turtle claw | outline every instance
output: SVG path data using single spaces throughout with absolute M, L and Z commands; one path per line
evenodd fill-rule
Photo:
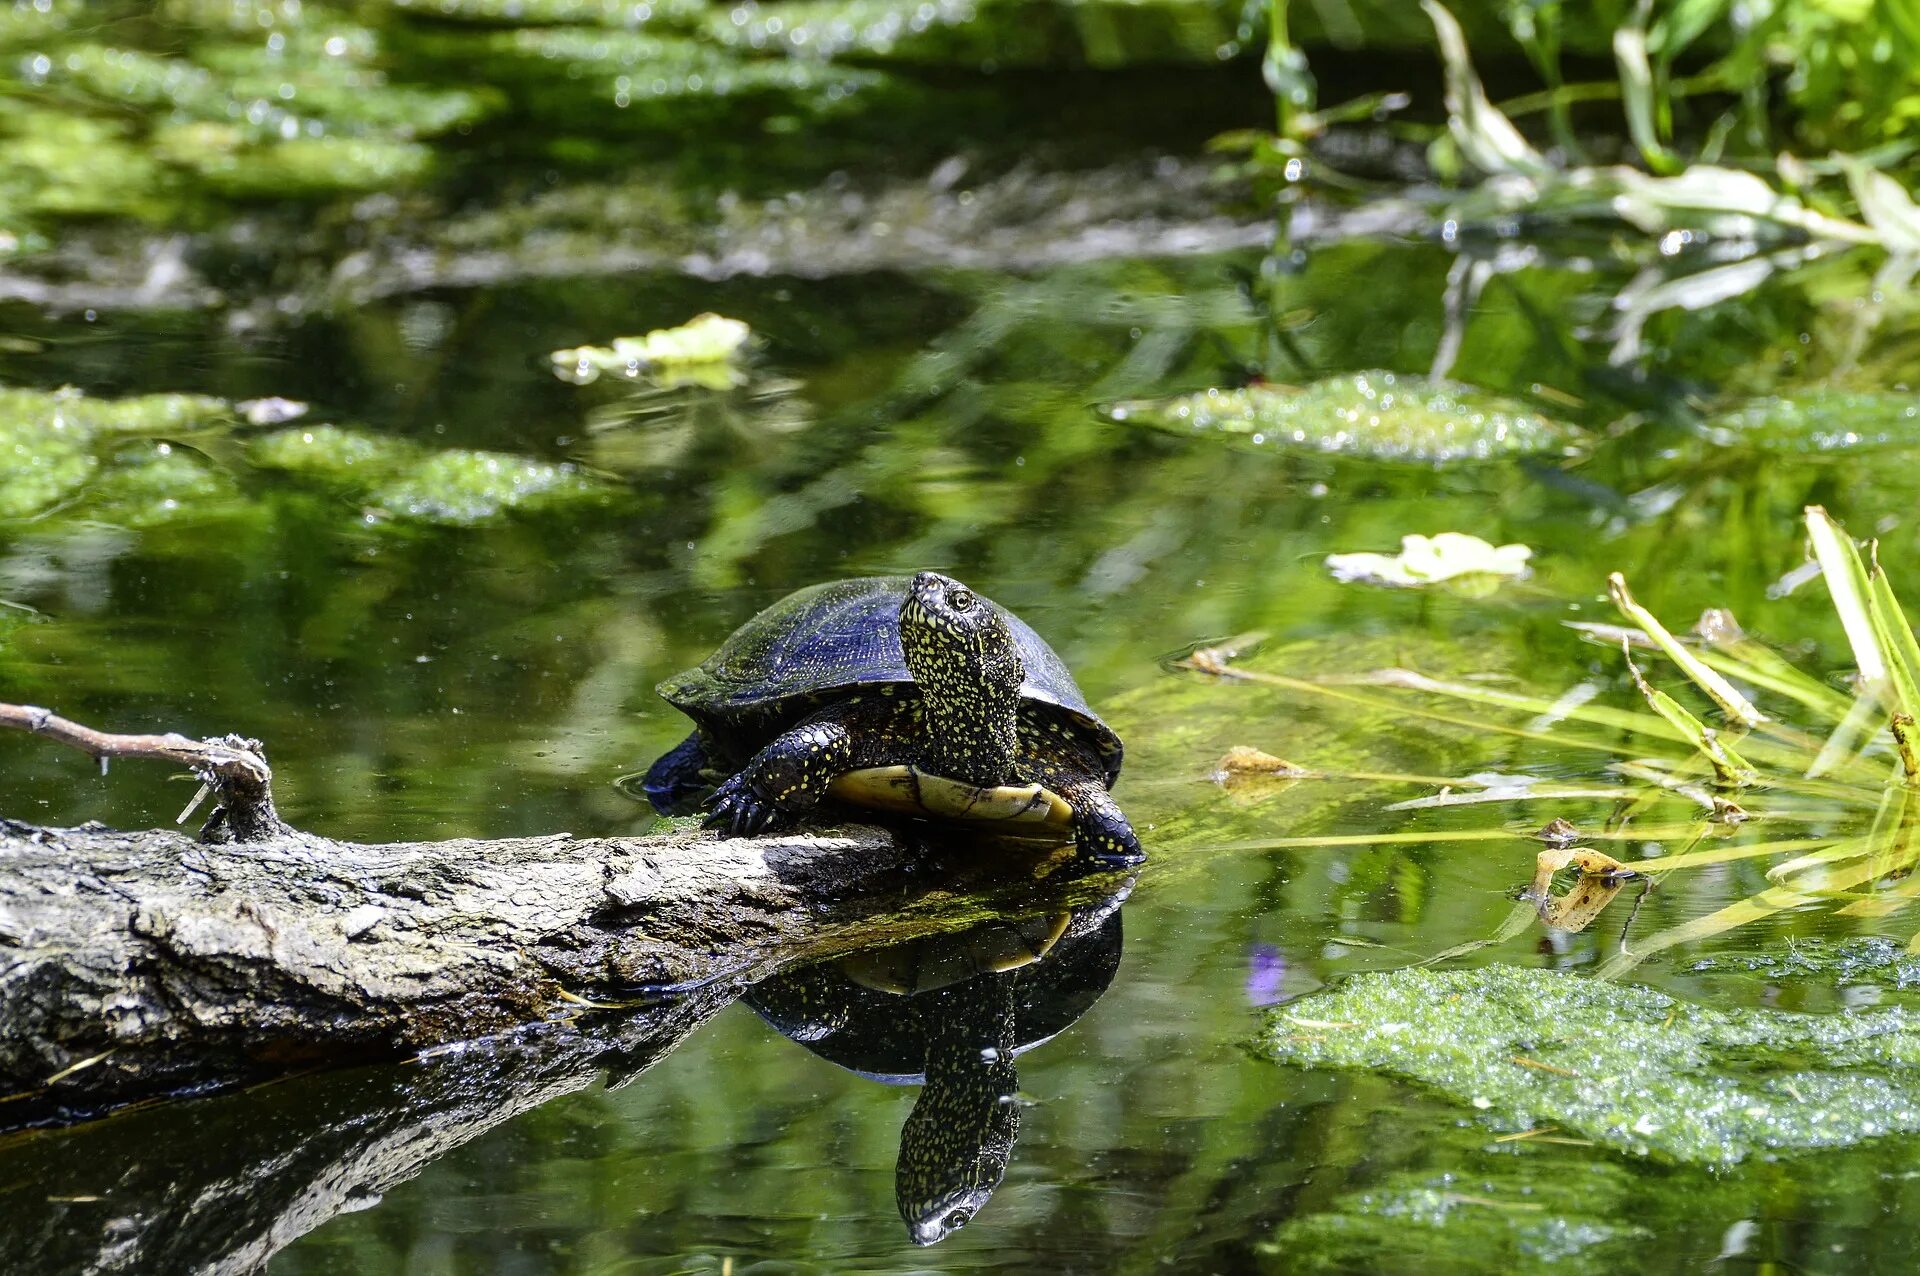
M 713 796 L 711 813 L 706 821 L 710 826 L 724 828 L 733 836 L 748 836 L 764 831 L 772 825 L 778 814 L 777 808 L 757 795 L 741 774 L 736 774 L 722 784 Z

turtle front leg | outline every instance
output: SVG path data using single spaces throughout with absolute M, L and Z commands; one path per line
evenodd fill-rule
M 699 732 L 695 731 L 671 751 L 657 759 L 647 771 L 641 786 L 646 798 L 659 813 L 669 815 L 687 814 L 698 805 L 692 800 L 707 785 L 702 774 L 709 765 L 705 744 Z
M 852 768 L 855 755 L 854 735 L 846 722 L 830 714 L 817 715 L 784 733 L 756 754 L 740 771 L 720 785 L 713 798 L 709 824 L 726 828 L 736 836 L 753 834 L 775 827 L 788 826 L 819 803 L 834 778 Z

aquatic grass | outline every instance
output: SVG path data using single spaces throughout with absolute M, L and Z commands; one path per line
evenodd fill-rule
M 1428 166 L 1445 181 L 1478 178 L 1466 190 L 1413 199 L 1452 234 L 1472 226 L 1507 235 L 1515 218 L 1568 230 L 1613 221 L 1659 239 L 1663 258 L 1695 242 L 1691 231 L 1748 245 L 1732 259 L 1682 278 L 1650 283 L 1627 310 L 1641 312 L 1746 294 L 1785 262 L 1765 252 L 1769 244 L 1875 245 L 1898 257 L 1920 252 L 1920 209 L 1889 167 L 1913 171 L 1920 114 L 1920 28 L 1895 19 L 1907 1 L 1868 5 L 1839 22 L 1836 6 L 1791 3 L 1765 6 L 1756 15 L 1721 3 L 1625 6 L 1610 19 L 1615 78 L 1606 83 L 1568 84 L 1561 69 L 1562 5 L 1555 0 L 1500 6 L 1510 28 L 1548 88 L 1496 106 L 1481 80 L 1459 20 L 1437 0 L 1422 0 L 1442 70 L 1446 126 L 1428 148 Z M 1621 126 L 1639 166 L 1590 164 L 1570 122 L 1576 103 L 1618 102 Z M 1268 61 L 1287 70 L 1272 80 L 1284 135 L 1292 118 L 1283 97 L 1313 79 L 1278 19 Z M 1515 123 L 1511 115 L 1546 110 L 1555 149 L 1544 153 Z M 1279 166 L 1293 184 L 1298 147 L 1252 144 L 1256 165 Z M 1677 137 L 1675 118 L 1705 110 L 1713 122 Z M 1675 61 L 1689 51 L 1705 68 L 1676 76 Z M 1320 164 L 1315 175 L 1337 188 L 1345 182 Z
M 1736 862 L 1765 862 L 1765 888 L 1712 912 L 1622 947 L 1600 969 L 1619 976 L 1654 953 L 1722 934 L 1786 911 L 1826 906 L 1848 917 L 1875 920 L 1892 916 L 1920 897 L 1920 800 L 1920 734 L 1912 710 L 1920 707 L 1920 648 L 1873 542 L 1860 549 L 1822 507 L 1803 511 L 1808 543 L 1858 670 L 1846 693 L 1828 686 L 1746 633 L 1724 611 L 1708 611 L 1694 635 L 1679 637 L 1635 598 L 1623 575 L 1609 577 L 1609 597 L 1630 627 L 1581 626 L 1586 635 L 1614 647 L 1646 709 L 1561 701 L 1397 668 L 1311 680 L 1236 666 L 1231 649 L 1198 650 L 1179 664 L 1196 672 L 1251 682 L 1366 710 L 1481 736 L 1505 735 L 1564 753 L 1609 754 L 1605 782 L 1490 774 L 1447 781 L 1436 794 L 1391 803 L 1394 812 L 1482 804 L 1546 806 L 1562 819 L 1538 833 L 1538 817 L 1497 827 L 1255 840 L 1244 848 L 1281 849 L 1400 842 L 1411 844 L 1546 840 L 1539 862 L 1548 877 L 1563 870 L 1566 846 L 1614 843 L 1676 847 L 1624 865 L 1623 870 L 1654 880 Z M 1516 920 L 1533 910 L 1551 926 L 1577 916 L 1583 925 L 1606 902 L 1590 892 L 1573 903 L 1537 887 L 1524 896 Z M 1679 672 L 1682 684 L 1668 690 L 1635 660 L 1635 648 Z M 1600 801 L 1610 805 L 1578 827 L 1564 818 Z M 1511 939 L 1526 922 L 1510 919 L 1499 935 Z M 1679 805 L 1693 813 L 1679 824 L 1668 817 Z M 1699 696 L 1704 712 L 1684 704 L 1682 696 Z M 1496 940 L 1449 949 L 1448 957 Z

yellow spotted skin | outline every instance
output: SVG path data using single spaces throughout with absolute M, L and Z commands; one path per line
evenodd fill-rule
M 912 578 L 864 578 L 801 590 L 748 622 L 705 665 L 662 684 L 662 694 L 694 718 L 700 729 L 646 776 L 646 794 L 663 810 L 680 809 L 714 774 L 722 777 L 711 801 L 712 821 L 741 835 L 789 825 L 827 799 L 901 810 L 894 787 L 841 778 L 902 768 L 942 781 L 941 792 L 968 790 L 999 795 L 979 808 L 986 813 L 1013 788 L 1040 786 L 1048 804 L 1070 811 L 1073 837 L 1084 856 L 1126 865 L 1142 859 L 1138 839 L 1108 792 L 1122 758 L 1119 740 L 1091 713 L 1058 656 L 1018 618 L 949 577 L 926 571 Z M 955 819 L 954 802 L 905 803 L 911 813 L 935 819 Z
M 776 1030 L 815 1055 L 876 1081 L 924 1085 L 901 1132 L 895 1180 L 896 1201 L 908 1234 L 917 1245 L 936 1244 L 979 1215 L 1005 1174 L 1020 1131 L 1018 1056 L 1070 1028 L 1107 990 L 1120 964 L 1123 944 L 1120 908 L 1126 888 L 1103 900 L 1066 914 L 995 921 L 958 934 L 935 936 L 811 967 L 784 970 L 746 990 L 744 1000 Z

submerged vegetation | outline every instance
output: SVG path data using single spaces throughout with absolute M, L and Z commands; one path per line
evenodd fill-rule
M 1597 788 L 1510 775 L 1452 779 L 1439 797 L 1401 802 L 1398 809 L 1514 803 L 1554 812 L 1541 862 L 1547 879 L 1571 862 L 1564 849 L 1586 840 L 1673 848 L 1628 861 L 1592 854 L 1575 869 L 1584 877 L 1654 879 L 1739 861 L 1768 861 L 1765 890 L 1650 937 L 1627 936 L 1598 973 L 1616 977 L 1661 949 L 1714 936 L 1786 910 L 1826 905 L 1846 916 L 1877 918 L 1898 914 L 1920 894 L 1913 797 L 1920 788 L 1920 740 L 1914 710 L 1920 707 L 1920 648 L 1871 543 L 1864 558 L 1822 508 L 1805 514 L 1809 544 L 1855 658 L 1856 673 L 1844 694 L 1743 633 L 1729 612 L 1710 611 L 1685 643 L 1636 600 L 1618 574 L 1609 581 L 1612 598 L 1629 627 L 1582 625 L 1590 637 L 1616 647 L 1647 711 L 1531 696 L 1397 668 L 1315 681 L 1237 668 L 1226 651 L 1198 651 L 1183 664 L 1206 675 L 1267 683 L 1392 713 L 1391 703 L 1358 686 L 1408 693 L 1398 711 L 1415 720 L 1428 717 L 1472 730 L 1517 735 L 1563 751 L 1611 756 L 1604 769 L 1612 782 Z M 1706 703 L 1715 727 L 1642 675 L 1634 651 L 1670 660 Z M 1510 938 L 1535 910 L 1567 929 L 1583 929 L 1612 895 L 1603 896 L 1571 926 L 1549 912 L 1567 905 L 1537 882 L 1502 933 Z M 1593 821 L 1573 804 L 1604 800 Z M 1473 832 L 1451 831 L 1440 839 L 1473 838 Z M 1776 706 L 1764 711 L 1748 692 Z M 1908 949 L 1920 953 L 1920 931 Z M 1511 837 L 1505 826 L 1487 836 Z
M 641 827 L 608 781 L 655 758 L 684 732 L 649 689 L 786 590 L 834 576 L 947 569 L 1033 620 L 1129 744 L 1119 798 L 1149 837 L 1120 977 L 1074 1032 L 1021 1064 L 1023 1139 L 989 1215 L 945 1244 L 954 1266 L 1061 1269 L 1152 1252 L 1191 1270 L 1599 1271 L 1897 1254 L 1915 1234 L 1920 993 L 1920 652 L 1894 590 L 1912 591 L 1920 210 L 1920 31 L 1905 0 L 1285 4 L 1284 0 L 650 0 L 33 0 L 0 6 L 0 695 L 114 719 L 269 739 L 299 823 L 365 839 Z M 781 1048 L 739 1014 L 601 1087 L 532 1110 L 277 1258 L 288 1275 L 482 1261 L 744 1270 L 758 1260 L 920 1271 L 887 1211 L 905 1098 Z M 145 825 L 174 817 L 185 794 L 124 773 L 93 787 L 25 748 L 5 755 L 6 817 Z M 136 1162 L 213 1108 L 136 1113 L 75 1161 Z M 19 1174 L 31 1215 L 83 1220 L 106 1192 L 80 1170 L 69 1202 Z M 375 1069 L 324 1093 L 389 1086 Z

